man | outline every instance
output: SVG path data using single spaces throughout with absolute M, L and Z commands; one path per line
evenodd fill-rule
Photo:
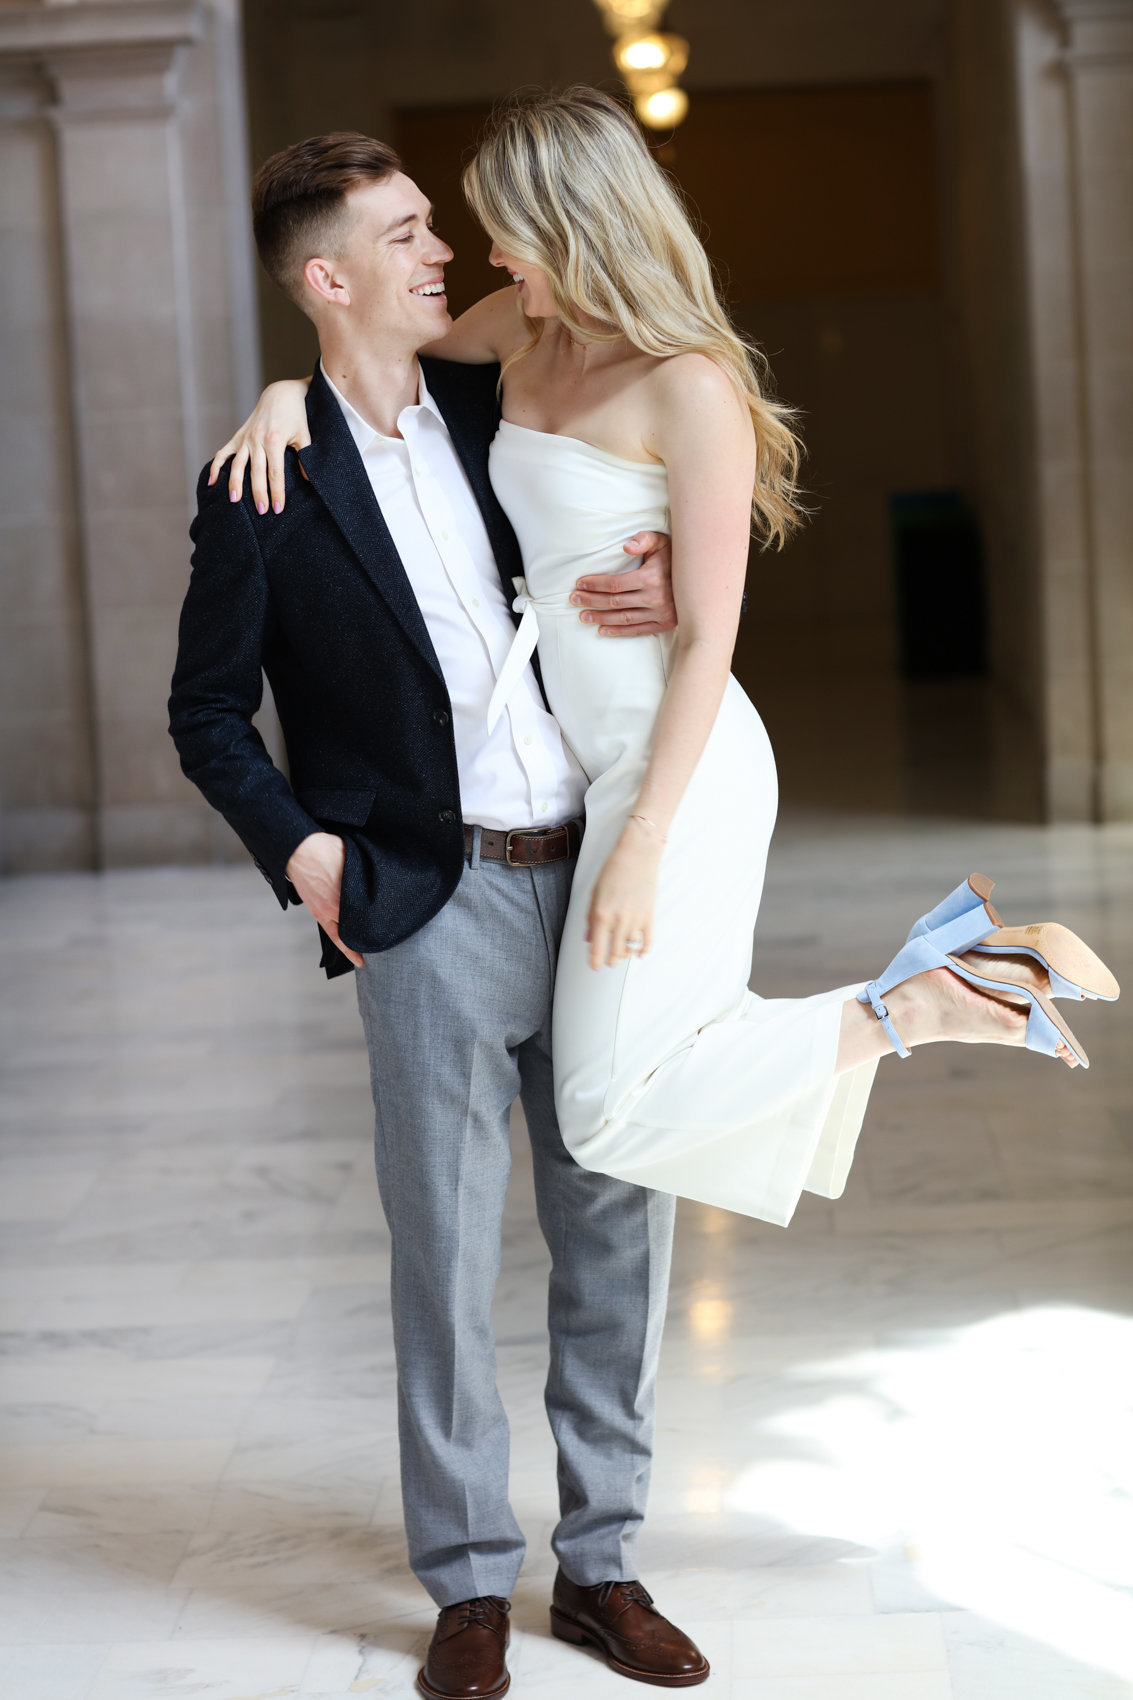
M 489 735 L 486 704 L 514 633 L 505 590 L 521 569 L 515 538 L 487 483 L 487 450 L 498 419 L 497 370 L 416 358 L 450 323 L 442 282 L 451 251 L 431 228 L 431 207 L 384 144 L 353 134 L 316 138 L 283 151 L 261 167 L 253 191 L 256 240 L 265 269 L 315 323 L 322 357 L 307 398 L 311 444 L 287 460 L 284 511 L 202 481 L 170 714 L 183 769 L 242 837 L 283 904 L 301 900 L 319 923 L 328 975 L 354 967 L 371 1062 L 379 1187 L 390 1230 L 403 1492 L 411 1565 L 441 1610 L 419 1683 L 424 1695 L 483 1700 L 507 1691 L 507 1611 L 525 1545 L 507 1500 L 508 1428 L 496 1388 L 490 1316 L 509 1163 L 508 1108 L 518 1093 L 530 1131 L 539 1222 L 552 1255 L 547 1409 L 558 1448 L 560 1503 L 551 1627 L 564 1640 L 597 1643 L 615 1670 L 663 1686 L 691 1686 L 709 1674 L 699 1649 L 656 1612 L 636 1577 L 635 1549 L 650 1469 L 654 1382 L 667 1285 L 674 1200 L 580 1169 L 565 1151 L 555 1122 L 549 1033 L 555 959 L 577 846 L 584 784 L 530 673 Z M 620 603 L 639 604 L 639 631 L 672 626 L 670 589 L 646 566 L 627 596 L 589 595 L 599 619 Z M 261 700 L 261 667 L 271 682 L 289 755 L 289 780 L 273 766 L 251 722 Z

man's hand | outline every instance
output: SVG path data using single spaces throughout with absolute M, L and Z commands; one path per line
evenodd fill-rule
M 584 623 L 599 625 L 599 636 L 636 637 L 659 634 L 676 628 L 677 618 L 671 583 L 671 538 L 663 533 L 643 530 L 622 546 L 627 554 L 643 557 L 642 564 L 632 571 L 615 575 L 606 574 L 579 579 L 570 600 L 582 609 L 580 617 Z
M 286 873 L 305 906 L 342 953 L 357 967 L 363 966 L 364 958 L 340 941 L 338 930 L 341 884 L 345 858 L 345 843 L 340 837 L 319 831 L 310 835 L 293 852 L 286 866 Z

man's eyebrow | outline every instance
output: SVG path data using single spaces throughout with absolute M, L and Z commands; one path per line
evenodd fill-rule
M 394 221 L 381 232 L 381 237 L 414 222 L 419 215 L 415 212 L 408 212 L 400 218 Z M 426 222 L 432 221 L 434 214 L 434 206 L 430 203 L 426 217 Z

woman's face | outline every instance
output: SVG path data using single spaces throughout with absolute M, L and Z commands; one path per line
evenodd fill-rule
M 526 315 L 533 320 L 557 317 L 557 310 L 546 273 L 529 262 L 521 262 L 508 254 L 493 240 L 489 256 L 490 263 L 508 272 L 516 286 L 520 302 Z

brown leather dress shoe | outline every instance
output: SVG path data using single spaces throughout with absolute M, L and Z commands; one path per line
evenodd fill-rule
M 710 1673 L 709 1663 L 691 1640 L 655 1610 L 650 1595 L 638 1581 L 610 1581 L 588 1588 L 571 1583 L 560 1570 L 555 1580 L 551 1610 L 551 1629 L 557 1638 L 577 1644 L 591 1643 L 602 1651 L 610 1668 L 632 1679 L 667 1687 L 693 1686 L 704 1682 Z
M 492 1700 L 507 1693 L 510 1681 L 505 1658 L 509 1637 L 510 1602 L 503 1597 L 487 1596 L 475 1598 L 441 1609 L 426 1660 L 416 1679 L 421 1692 L 431 1700 Z

